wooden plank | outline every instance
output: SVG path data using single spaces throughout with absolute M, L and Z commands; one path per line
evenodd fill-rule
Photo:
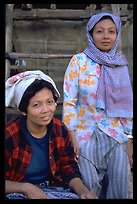
M 90 10 L 81 10 L 63 9 L 58 9 L 54 10 L 46 9 L 34 9 L 27 11 L 23 11 L 19 9 L 15 9 L 13 15 L 13 19 L 18 20 L 27 20 L 44 19 L 56 19 L 71 20 L 75 20 L 86 19 L 90 17 L 91 15 L 91 14 Z
M 23 53 L 9 52 L 8 54 L 7 52 L 5 57 L 8 58 L 13 59 L 24 58 L 39 59 L 49 59 L 64 58 L 70 58 L 74 55 L 72 54 L 38 54 L 30 53 L 32 54 L 27 53 Z

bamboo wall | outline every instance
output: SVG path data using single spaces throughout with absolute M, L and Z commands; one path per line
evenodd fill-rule
M 37 4 L 39 5 L 21 4 L 17 5 L 9 4 L 6 9 L 6 57 L 6 78 L 19 72 L 29 70 L 40 69 L 53 78 L 61 94 L 56 115 L 57 117 L 61 119 L 62 113 L 62 108 L 63 94 L 62 90 L 63 86 L 63 79 L 66 68 L 72 55 L 82 51 L 88 44 L 85 29 L 86 29 L 86 25 L 90 16 L 101 11 L 109 11 L 120 15 L 122 22 L 122 48 L 129 62 L 129 70 L 132 82 L 133 82 L 133 5 L 131 4 L 75 4 L 71 5 L 53 4 Z M 8 115 L 8 121 L 16 111 L 12 109 L 8 109 L 8 113 L 13 113 Z

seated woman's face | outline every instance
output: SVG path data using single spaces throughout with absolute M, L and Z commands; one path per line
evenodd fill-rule
M 92 36 L 95 44 L 97 48 L 101 50 L 101 51 L 108 52 L 114 45 L 117 35 L 116 27 L 114 22 L 110 19 L 102 19 L 101 21 L 96 24 L 93 30 L 93 32 Z
M 48 125 L 53 117 L 54 113 L 56 109 L 56 104 L 54 100 L 53 95 L 51 90 L 47 88 L 43 88 L 43 89 L 37 92 L 29 101 L 29 103 L 27 111 L 27 120 L 29 123 L 29 125 L 38 126 L 43 126 Z

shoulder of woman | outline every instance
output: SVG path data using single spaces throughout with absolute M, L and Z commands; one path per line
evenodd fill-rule
M 53 126 L 54 126 L 54 129 L 55 131 L 59 131 L 60 132 L 60 127 L 64 133 L 69 131 L 68 130 L 66 126 L 62 121 L 56 118 L 53 118 Z M 64 132 L 64 131 L 66 131 Z

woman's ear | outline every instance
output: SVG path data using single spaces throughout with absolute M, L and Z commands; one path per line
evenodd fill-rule
M 57 106 L 57 103 L 55 103 L 55 106 Z

